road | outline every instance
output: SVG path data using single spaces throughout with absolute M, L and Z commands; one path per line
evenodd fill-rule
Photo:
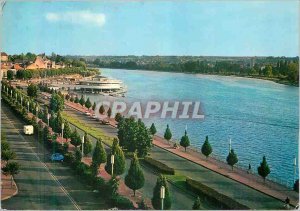
M 203 167 L 199 165 L 180 157 L 155 146 L 151 150 L 151 156 L 158 160 L 175 169 L 179 173 L 183 175 L 188 176 L 194 179 L 202 182 L 206 185 L 214 189 L 223 194 L 233 198 L 239 202 L 253 209 L 283 209 L 283 204 L 281 201 L 260 192 L 251 188 Z M 68 107 L 65 111 L 79 119 L 83 122 L 89 126 L 95 127 L 100 129 L 108 135 L 116 136 L 118 130 L 106 125 L 102 125 L 91 118 L 74 110 Z M 142 190 L 145 191 L 145 195 L 150 194 L 150 190 Z M 180 198 L 178 198 L 181 203 L 185 201 Z M 174 203 L 178 203 L 177 199 L 173 199 Z M 179 202 L 178 206 L 182 206 Z M 152 197 L 152 191 L 151 194 L 149 197 Z M 187 209 L 189 208 L 187 207 L 183 209 Z M 151 181 L 152 177 L 149 178 Z M 182 209 L 182 207 L 177 209 Z
M 6 209 L 11 209 L 16 210 L 20 209 L 39 210 L 71 210 L 88 209 L 92 210 L 99 209 L 107 209 L 109 208 L 97 193 L 93 193 L 91 188 L 79 182 L 77 178 L 73 175 L 71 169 L 62 165 L 61 163 L 53 163 L 49 161 L 49 153 L 42 144 L 38 143 L 35 136 L 27 136 L 23 135 L 22 131 L 24 123 L 16 117 L 6 105 L 2 103 L 1 110 L 1 129 L 6 131 L 7 139 L 11 147 L 16 153 L 17 157 L 16 160 L 21 166 L 20 173 L 14 177 L 20 192 L 17 195 L 9 199 L 2 202 L 1 208 Z
M 169 188 L 172 195 L 172 209 L 181 210 L 187 210 L 191 209 L 194 202 L 195 198 L 194 194 L 185 192 L 179 189 L 170 183 L 169 184 Z M 113 136 L 117 136 L 117 130 L 108 125 L 103 125 L 93 119 L 70 108 L 66 108 L 64 111 L 73 116 L 77 118 L 88 126 L 100 129 L 108 135 Z M 143 188 L 138 191 L 142 192 L 144 197 L 151 199 L 153 195 L 153 189 L 155 185 L 158 176 L 156 172 L 154 172 L 150 167 L 142 166 L 145 178 L 145 184 Z M 202 205 L 203 209 L 217 209 L 218 207 L 206 201 L 202 201 Z M 126 159 L 126 168 L 128 171 L 130 164 L 130 159 Z M 93 137 L 89 137 L 92 142 L 93 146 L 95 146 L 96 141 Z M 77 132 L 78 131 L 82 137 L 84 135 L 83 131 L 77 128 Z M 124 179 L 126 173 L 120 176 Z M 74 129 L 74 125 L 71 125 L 71 128 Z M 106 145 L 106 150 L 109 151 L 109 149 Z

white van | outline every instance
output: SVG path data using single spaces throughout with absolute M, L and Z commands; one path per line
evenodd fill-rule
M 24 134 L 29 135 L 35 134 L 34 133 L 34 129 L 32 125 L 24 125 Z

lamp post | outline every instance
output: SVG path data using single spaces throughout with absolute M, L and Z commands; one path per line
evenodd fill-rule
M 8 96 L 8 87 L 6 87 L 7 94 Z
M 229 140 L 229 154 L 231 151 L 231 137 Z
M 49 127 L 49 124 L 50 114 L 48 112 L 47 117 L 47 121 Z
M 85 142 L 84 137 L 83 135 L 82 139 L 82 143 L 81 141 L 82 145 L 82 158 L 84 154 L 84 140 Z
M 63 122 L 61 126 L 62 132 L 62 143 L 61 143 L 63 146 L 63 140 L 64 136 L 63 138 L 64 127 L 64 123 Z
M 161 205 L 161 209 L 164 210 L 164 205 L 165 191 L 165 187 L 163 186 L 162 185 L 160 191 Z
M 17 93 L 15 93 L 15 97 L 17 101 Z
M 22 95 L 20 100 L 21 102 L 21 107 L 22 105 L 22 99 L 23 101 Z
M 111 167 L 112 165 L 111 169 L 112 167 L 111 171 L 111 175 L 113 178 L 113 171 L 114 159 L 114 155 L 112 153 L 111 158 Z
M 294 180 L 293 178 L 295 184 L 296 177 L 296 173 L 297 161 L 296 157 L 295 156 L 293 165 L 294 167 Z
M 36 117 L 38 114 L 38 110 L 39 110 L 37 105 L 36 108 Z
M 12 97 L 12 88 L 10 92 L 11 94 L 11 99 Z
M 27 111 L 29 114 L 29 104 L 30 104 L 28 100 L 27 102 Z

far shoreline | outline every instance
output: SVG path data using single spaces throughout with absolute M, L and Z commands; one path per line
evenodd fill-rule
M 277 78 L 272 78 L 260 77 L 250 76 L 236 75 L 232 75 L 216 74 L 202 73 L 186 72 L 168 71 L 159 70 L 155 70 L 137 69 L 121 68 L 103 67 L 99 67 L 98 66 L 99 70 L 104 69 L 115 69 L 126 70 L 130 70 L 149 71 L 155 72 L 174 73 L 179 73 L 186 74 L 197 75 L 202 76 L 200 75 L 207 76 L 219 76 L 230 77 L 243 78 L 260 80 L 274 82 L 274 83 L 288 86 L 295 87 L 299 87 L 299 84 L 295 84 L 288 81 Z

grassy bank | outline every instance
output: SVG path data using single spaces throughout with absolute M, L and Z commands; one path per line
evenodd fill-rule
M 105 134 L 101 131 L 98 129 L 88 126 L 84 123 L 78 119 L 70 115 L 69 115 L 65 112 L 63 112 L 62 115 L 62 117 L 70 123 L 74 125 L 80 129 L 86 132 L 90 135 L 98 139 L 99 138 L 106 144 L 110 146 L 112 146 L 113 141 L 113 137 L 109 136 Z

